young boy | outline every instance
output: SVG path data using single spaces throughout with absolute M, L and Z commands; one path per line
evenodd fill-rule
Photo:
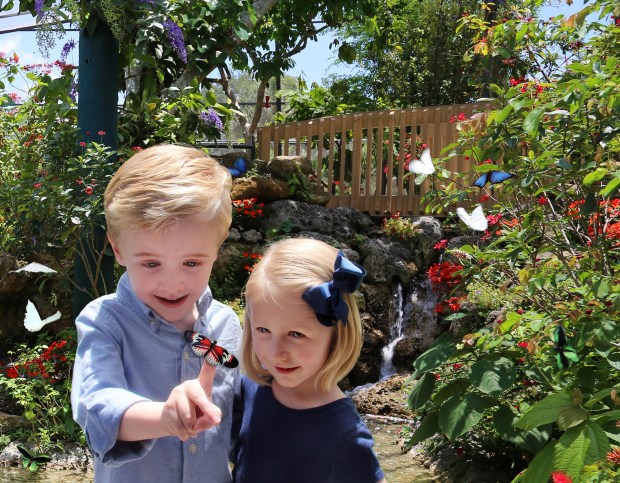
M 116 292 L 91 302 L 77 318 L 78 344 L 73 376 L 72 403 L 74 418 L 81 426 L 94 453 L 96 482 L 210 482 L 219 483 L 231 481 L 228 459 L 232 418 L 233 387 L 239 370 L 208 367 L 201 373 L 202 358 L 195 356 L 183 335 L 186 330 L 196 330 L 234 353 L 240 333 L 239 320 L 231 309 L 214 300 L 208 287 L 209 277 L 220 246 L 226 237 L 231 223 L 231 177 L 226 169 L 197 149 L 170 145 L 161 145 L 149 148 L 133 156 L 121 166 L 105 191 L 104 202 L 109 239 L 118 263 L 126 268 L 118 284 Z

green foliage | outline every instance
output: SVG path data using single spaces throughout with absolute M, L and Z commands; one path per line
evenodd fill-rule
M 42 333 L 33 347 L 25 343 L 18 344 L 7 353 L 8 360 L 3 361 L 3 368 L 0 374 L 0 391 L 9 396 L 22 410 L 23 417 L 27 420 L 29 428 L 18 430 L 16 435 L 21 439 L 36 442 L 38 450 L 46 450 L 65 441 L 78 441 L 83 440 L 79 426 L 73 421 L 70 401 L 71 379 L 71 368 L 75 355 L 76 339 L 74 330 L 67 330 L 52 338 L 46 333 Z
M 484 40 L 471 54 L 497 57 L 529 69 L 505 84 L 490 86 L 496 97 L 494 109 L 473 119 L 459 121 L 460 140 L 442 151 L 446 157 L 465 155 L 477 163 L 470 173 L 450 173 L 440 167 L 435 175 L 435 191 L 425 196 L 428 210 L 445 209 L 454 201 L 470 199 L 485 203 L 489 228 L 476 246 L 468 245 L 451 251 L 459 256 L 461 284 L 445 296 L 468 293 L 483 311 L 497 308 L 487 300 L 493 296 L 501 300 L 502 313 L 495 322 L 457 340 L 443 339 L 414 362 L 416 383 L 409 404 L 422 415 L 422 424 L 411 437 L 414 443 L 439 433 L 462 445 L 484 433 L 498 444 L 510 443 L 535 458 L 514 481 L 541 483 L 560 470 L 574 481 L 613 481 L 619 459 L 613 455 L 620 442 L 620 399 L 617 395 L 620 365 L 618 314 L 620 310 L 620 200 L 618 190 L 620 171 L 620 28 L 610 14 L 620 17 L 618 3 L 598 0 L 570 19 L 544 22 L 517 17 L 492 25 L 482 15 L 463 18 L 463 25 Z M 499 185 L 472 188 L 472 181 L 490 170 L 502 170 L 515 175 Z M 561 351 L 569 352 L 574 347 L 566 362 L 558 365 L 556 358 Z M 561 326 L 566 334 L 566 342 L 558 342 Z
M 403 218 L 398 213 L 388 218 L 385 218 L 382 223 L 382 230 L 387 236 L 406 241 L 412 241 L 418 238 L 421 231 L 417 223 L 410 218 Z

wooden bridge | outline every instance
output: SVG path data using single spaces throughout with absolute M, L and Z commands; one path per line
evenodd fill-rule
M 416 187 L 413 174 L 405 178 L 407 160 L 416 158 L 416 148 L 426 143 L 434 159 L 438 156 L 443 148 L 456 140 L 458 136 L 455 123 L 449 120 L 463 112 L 468 117 L 477 112 L 489 109 L 489 103 L 479 104 L 467 104 L 357 113 L 270 126 L 259 128 L 257 133 L 258 157 L 267 161 L 278 155 L 301 155 L 311 161 L 316 176 L 311 178 L 318 186 L 332 193 L 327 207 L 351 207 L 375 216 L 399 212 L 404 216 L 416 216 L 424 214 L 424 207 L 421 202 L 421 194 L 430 187 L 428 180 Z M 461 158 L 451 158 L 445 167 L 451 171 L 468 172 L 471 168 L 469 162 Z

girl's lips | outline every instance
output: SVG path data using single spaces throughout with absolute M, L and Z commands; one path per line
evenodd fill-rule
M 279 367 L 275 367 L 275 368 L 278 373 L 285 374 L 289 374 L 299 368 L 297 367 L 287 368 Z

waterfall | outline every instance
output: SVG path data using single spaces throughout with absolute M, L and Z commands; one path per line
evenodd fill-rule
M 397 314 L 396 319 L 390 328 L 390 338 L 388 344 L 382 348 L 382 363 L 380 371 L 380 380 L 385 379 L 396 372 L 392 361 L 395 345 L 404 338 L 403 329 L 403 301 L 402 284 L 398 283 L 396 287 L 394 295 L 395 301 L 395 306 L 397 309 Z

